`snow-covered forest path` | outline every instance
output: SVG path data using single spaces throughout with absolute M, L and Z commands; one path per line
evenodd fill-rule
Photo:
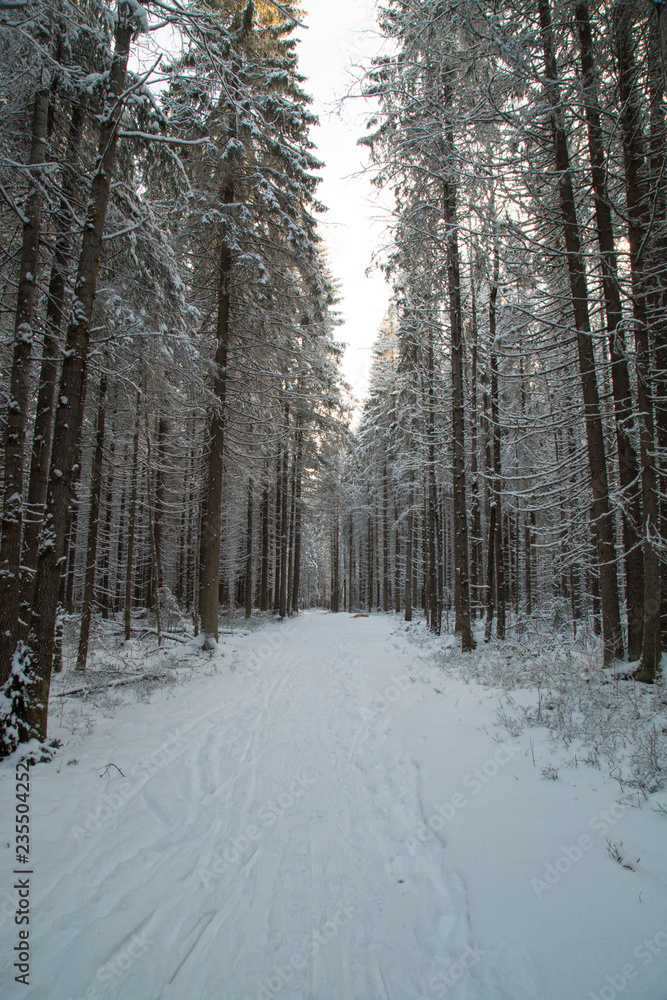
M 96 730 L 55 764 L 33 767 L 34 866 L 31 989 L 13 983 L 9 995 L 46 1000 L 268 1000 L 412 1000 L 445 996 L 457 1000 L 577 999 L 583 955 L 598 939 L 606 945 L 592 965 L 592 976 L 615 971 L 615 954 L 623 954 L 617 919 L 600 911 L 573 964 L 574 984 L 562 966 L 566 916 L 530 888 L 530 874 L 539 876 L 554 850 L 538 817 L 536 835 L 518 843 L 528 797 L 535 796 L 536 809 L 558 810 L 559 783 L 539 781 L 520 738 L 498 744 L 483 724 L 492 696 L 447 677 L 444 695 L 415 664 L 420 654 L 396 619 L 313 613 L 228 641 L 209 673 L 96 721 Z M 553 968 L 524 944 L 512 907 L 526 908 L 526 925 L 542 919 L 541 935 L 561 931 L 553 942 Z M 581 874 L 625 875 L 602 851 L 583 859 Z M 653 882 L 636 872 L 628 893 L 644 890 L 651 930 Z M 5 920 L 2 930 L 3 961 L 16 930 Z M 514 821 L 507 798 L 522 780 Z M 659 982 L 665 955 L 648 970 Z M 505 913 L 510 916 L 507 929 L 492 924 Z M 434 755 L 433 733 L 445 740 Z M 453 851 L 448 844 L 450 830 L 459 837 Z M 635 996 L 659 997 L 648 988 Z M 442 797 L 432 798 L 434 780 Z

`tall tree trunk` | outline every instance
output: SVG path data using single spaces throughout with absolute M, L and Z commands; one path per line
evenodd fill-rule
M 136 534 L 136 525 L 138 482 L 139 443 L 140 421 L 140 393 L 137 394 L 135 423 L 132 451 L 132 464 L 127 535 L 127 546 L 124 605 L 124 635 L 126 641 L 130 639 L 135 576 L 134 567 L 134 558 Z
M 491 637 L 495 606 L 494 597 L 494 586 L 496 581 L 495 562 L 498 546 L 496 541 L 497 523 L 496 503 L 492 499 L 489 506 L 487 560 L 486 607 L 485 640 L 489 641 Z
M 102 374 L 100 385 L 94 451 L 91 470 L 90 507 L 86 555 L 86 569 L 82 611 L 76 667 L 77 671 L 85 671 L 87 658 L 93 605 L 99 529 L 105 429 L 107 374 Z
M 373 591 L 374 587 L 373 574 L 373 524 L 371 512 L 369 508 L 368 517 L 368 522 L 367 533 L 368 539 L 367 562 L 367 605 L 369 613 L 373 610 Z
M 120 0 L 115 31 L 115 48 L 108 79 L 104 110 L 101 116 L 100 137 L 83 235 L 72 308 L 60 381 L 54 429 L 45 520 L 37 572 L 31 632 L 29 639 L 26 698 L 21 739 L 33 736 L 45 739 L 59 588 L 68 508 L 75 462 L 76 442 L 83 416 L 82 401 L 86 373 L 91 320 L 110 191 L 115 169 L 115 157 L 130 44 L 135 25 L 135 9 L 125 0 Z
M 268 480 L 264 482 L 261 506 L 261 558 L 259 607 L 261 611 L 269 611 L 269 568 L 270 558 L 269 554 L 270 546 L 270 520 L 269 513 L 270 489 Z
M 230 282 L 233 263 L 232 253 L 223 234 L 221 234 L 217 298 L 216 347 L 214 384 L 213 389 L 215 400 L 209 419 L 209 448 L 205 495 L 202 510 L 200 552 L 200 627 L 205 636 L 217 643 L 219 610 L 223 467 L 225 435 L 228 357 L 230 338 L 230 305 L 231 295 Z M 230 205 L 234 200 L 234 186 L 228 182 L 222 192 L 222 205 Z
M 63 569 L 61 576 L 59 590 L 59 601 L 70 615 L 74 610 L 74 589 L 77 549 L 78 527 L 78 520 L 80 508 L 78 491 L 81 474 L 83 439 L 83 425 L 81 425 L 77 436 L 73 469 L 70 490 L 70 500 L 66 518 L 66 524 L 62 563 Z M 85 412 L 85 397 L 87 389 L 87 379 L 83 389 L 82 411 Z
M 660 498 L 660 535 L 663 540 L 667 538 L 667 124 L 665 116 L 665 99 L 667 64 L 667 16 L 659 4 L 651 3 L 652 11 L 649 15 L 648 63 L 650 115 L 649 157 L 653 223 L 650 229 L 648 247 L 650 259 L 651 295 L 649 328 L 653 344 L 655 373 L 653 401 L 658 450 L 657 457 Z M 667 644 L 667 560 L 663 555 L 661 566 L 661 642 L 663 649 Z
M 276 496 L 274 514 L 274 562 L 273 609 L 275 613 L 279 613 L 280 605 L 281 575 L 282 566 L 281 549 L 282 533 L 281 529 L 283 477 L 282 466 L 285 450 L 281 448 L 276 461 L 276 487 L 275 492 Z
M 114 458 L 115 446 L 113 434 L 111 436 L 105 494 L 105 512 L 104 535 L 106 540 L 101 567 L 102 573 L 100 584 L 100 595 L 101 613 L 104 620 L 108 620 L 111 607 L 111 588 L 110 584 L 111 574 L 111 545 L 112 523 L 114 504 Z
M 299 596 L 301 564 L 302 518 L 302 489 L 303 467 L 303 432 L 299 424 L 298 417 L 296 435 L 296 469 L 294 499 L 295 507 L 294 530 L 294 564 L 291 606 L 292 613 L 298 613 L 299 607 Z
M 245 593 L 245 618 L 250 619 L 252 615 L 252 598 L 253 594 L 252 581 L 253 537 L 253 490 L 252 481 L 249 477 L 247 489 L 246 545 L 245 560 L 245 579 L 244 583 Z
M 620 484 L 628 505 L 622 516 L 625 563 L 628 634 L 627 652 L 629 660 L 638 660 L 641 654 L 643 630 L 643 557 L 640 543 L 641 505 L 637 456 L 632 442 L 633 404 L 626 354 L 617 260 L 610 202 L 607 191 L 607 175 L 594 56 L 594 47 L 587 0 L 579 0 L 575 13 L 579 35 L 582 74 L 596 221 L 610 357 Z
M 497 244 L 494 240 L 494 254 L 493 277 L 489 295 L 489 328 L 491 391 L 491 423 L 493 472 L 491 494 L 495 513 L 494 546 L 495 550 L 494 555 L 496 579 L 496 636 L 501 640 L 505 638 L 506 612 L 505 554 L 501 489 L 501 434 L 499 408 L 498 362 L 496 348 L 497 324 L 497 299 L 499 275 L 499 253 Z
M 383 463 L 382 478 L 382 516 L 383 550 L 382 610 L 386 612 L 389 611 L 389 573 L 390 569 L 389 562 L 389 542 L 388 509 L 389 502 L 388 495 L 388 481 L 386 461 Z
M 478 476 L 478 453 L 477 373 L 478 363 L 478 337 L 476 299 L 473 264 L 471 260 L 471 383 L 470 423 L 471 443 L 470 476 L 471 498 L 471 556 L 470 567 L 471 589 L 471 604 L 475 618 L 481 605 L 480 599 L 481 587 L 481 517 Z
M 398 507 L 394 501 L 394 527 L 393 531 L 394 535 L 394 609 L 396 614 L 400 614 L 401 608 L 400 568 L 400 550 L 401 552 Z
M 613 518 L 610 505 L 603 431 L 595 362 L 588 307 L 588 291 L 577 218 L 570 161 L 561 103 L 549 0 L 538 0 L 545 66 L 547 95 L 551 109 L 551 123 L 555 165 L 558 172 L 558 189 L 579 361 L 587 438 L 588 456 L 591 478 L 600 580 L 603 632 L 604 662 L 608 664 L 615 658 L 624 655 L 620 619 Z
M 156 512 L 159 488 L 156 484 L 154 489 L 152 469 L 153 465 L 151 439 L 148 417 L 146 415 L 146 445 L 147 449 L 146 472 L 146 510 L 150 559 L 147 575 L 147 591 L 146 606 L 153 608 L 155 615 L 158 646 L 162 644 L 162 627 L 161 614 L 160 583 L 162 574 L 157 517 Z
M 157 443 L 157 458 L 155 472 L 155 500 L 153 512 L 155 560 L 157 595 L 158 601 L 160 598 L 160 592 L 164 584 L 164 546 L 166 479 L 166 442 L 170 429 L 169 421 L 161 415 L 158 420 Z
M 379 559 L 380 545 L 380 534 L 378 510 L 377 485 L 375 491 L 374 528 L 374 552 L 375 558 L 374 573 L 376 589 L 375 598 L 375 605 L 378 611 L 381 609 L 380 588 L 381 584 L 380 577 Z
M 76 160 L 82 137 L 84 117 L 82 105 L 77 102 L 72 109 L 67 149 L 61 178 L 61 200 L 54 219 L 55 243 L 46 306 L 42 356 L 32 444 L 27 505 L 28 516 L 25 521 L 22 556 L 21 616 L 26 626 L 18 631 L 21 638 L 26 639 L 29 626 L 38 557 L 38 546 L 48 488 L 48 475 L 58 371 L 59 338 L 61 331 L 67 278 L 70 266 L 73 221 L 71 208 L 76 186 Z
M 640 435 L 640 460 L 642 487 L 644 576 L 644 630 L 641 663 L 636 679 L 653 683 L 659 669 L 661 653 L 660 618 L 660 596 L 661 578 L 659 556 L 659 516 L 655 448 L 652 371 L 649 332 L 648 294 L 645 251 L 649 227 L 648 196 L 643 181 L 644 156 L 641 117 L 636 91 L 636 65 L 634 60 L 630 5 L 620 1 L 615 9 L 614 29 L 621 107 L 620 119 L 623 142 L 626 188 L 626 197 L 635 337 L 635 353 Z
M 408 502 L 408 512 L 406 526 L 406 546 L 404 588 L 405 622 L 412 622 L 413 591 L 412 589 L 413 565 L 413 534 L 414 530 L 413 519 L 413 511 L 414 497 L 413 488 L 411 484 Z
M 23 516 L 24 453 L 26 432 L 31 404 L 30 373 L 34 331 L 34 318 L 39 258 L 43 198 L 41 169 L 46 161 L 50 88 L 45 70 L 34 98 L 30 158 L 30 184 L 25 209 L 15 320 L 13 352 L 4 438 L 4 477 L 3 510 L 0 528 L 0 687 L 9 679 L 17 637 L 21 586 L 21 551 Z
M 532 510 L 525 515 L 524 524 L 525 569 L 526 616 L 530 617 L 532 613 L 533 585 L 533 565 L 532 550 L 535 527 L 535 512 Z
M 280 578 L 279 601 L 279 615 L 282 620 L 287 614 L 288 576 L 287 572 L 288 560 L 288 529 L 289 521 L 288 517 L 289 505 L 289 423 L 290 417 L 289 402 L 286 398 L 284 406 L 284 441 L 281 471 L 281 502 L 280 525 Z
M 463 377 L 463 339 L 458 238 L 457 197 L 456 185 L 453 174 L 455 167 L 455 152 L 452 126 L 446 125 L 446 145 L 450 161 L 446 168 L 452 172 L 443 182 L 443 204 L 446 233 L 448 289 L 451 345 L 453 460 L 454 539 L 455 590 L 457 626 L 460 627 L 462 651 L 471 651 L 474 647 L 470 615 L 468 531 L 465 472 L 465 431 Z M 449 106 L 451 99 L 446 87 L 445 105 Z
M 356 604 L 353 593 L 353 587 L 356 582 L 356 578 L 354 554 L 354 529 L 353 531 L 354 519 L 351 509 L 348 515 L 348 572 L 349 576 L 348 599 L 347 609 L 350 614 Z
M 116 584 L 113 607 L 114 612 L 122 610 L 124 605 L 124 583 L 122 572 L 127 515 L 126 513 L 128 497 L 130 490 L 129 484 L 124 476 L 120 492 L 120 509 L 115 559 L 116 563 Z M 126 443 L 123 450 L 123 458 L 122 465 L 123 469 L 127 469 L 129 456 L 129 448 Z
M 195 543 L 193 548 L 194 556 L 194 570 L 192 578 L 193 595 L 192 600 L 192 615 L 194 636 L 198 636 L 200 629 L 200 596 L 201 592 L 200 581 L 201 528 L 202 514 L 201 505 L 196 513 L 196 522 Z
M 429 326 L 426 360 L 426 383 L 427 403 L 426 422 L 427 466 L 426 473 L 427 483 L 426 506 L 427 515 L 426 524 L 427 548 L 427 597 L 426 610 L 429 630 L 436 634 L 438 633 L 438 594 L 436 537 L 437 533 L 437 487 L 435 469 L 436 440 L 435 435 L 435 385 L 433 335 Z
M 340 567 L 340 524 L 339 503 L 337 498 L 336 500 L 334 518 L 332 546 L 332 589 L 331 610 L 334 614 L 339 612 L 339 597 L 340 585 L 339 581 Z

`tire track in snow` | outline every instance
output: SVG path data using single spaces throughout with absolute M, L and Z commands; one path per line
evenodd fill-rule
M 276 650 L 208 681 L 200 719 L 189 729 L 187 742 L 145 783 L 99 838 L 83 842 L 68 864 L 67 885 L 56 883 L 41 902 L 57 918 L 35 942 L 54 972 L 50 983 L 31 992 L 31 1000 L 76 1000 L 137 927 L 147 937 L 148 950 L 104 990 L 104 1000 L 268 1000 L 414 1000 L 447 995 L 454 1000 L 520 1000 L 526 993 L 504 991 L 505 975 L 478 964 L 450 987 L 443 978 L 471 943 L 465 888 L 458 875 L 446 869 L 446 850 L 435 838 L 414 855 L 406 847 L 411 833 L 423 821 L 418 772 L 409 755 L 393 741 L 389 716 L 363 713 L 373 695 L 369 667 L 386 666 L 387 684 L 404 666 L 390 642 L 391 619 L 350 620 L 344 615 L 309 614 L 270 631 L 277 636 Z M 216 857 L 223 857 L 219 872 L 202 879 Z M 246 643 L 251 657 L 254 643 L 265 641 L 259 632 Z

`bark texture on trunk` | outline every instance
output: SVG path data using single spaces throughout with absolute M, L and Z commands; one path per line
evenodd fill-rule
M 299 594 L 301 571 L 302 516 L 303 442 L 303 430 L 297 425 L 296 438 L 295 477 L 294 500 L 294 562 L 291 603 L 291 613 L 297 613 L 299 609 Z
M 628 626 L 627 654 L 630 660 L 637 660 L 641 656 L 643 633 L 643 558 L 639 528 L 641 524 L 641 503 L 638 459 L 632 440 L 634 412 L 626 352 L 616 250 L 610 201 L 607 191 L 607 172 L 598 96 L 593 39 L 587 0 L 579 0 L 575 12 L 579 36 L 588 138 L 596 222 L 610 358 L 620 484 L 626 501 L 622 519 L 626 577 L 626 599 Z
M 134 556 L 136 532 L 136 522 L 138 478 L 139 444 L 140 422 L 140 397 L 138 393 L 136 404 L 136 412 L 132 451 L 132 467 L 130 488 L 127 539 L 127 549 L 124 600 L 124 634 L 126 642 L 131 636 L 131 622 L 134 588 Z
M 247 488 L 246 540 L 244 591 L 245 605 L 244 614 L 246 619 L 250 619 L 252 615 L 252 570 L 253 548 L 253 489 L 252 480 L 249 478 Z
M 18 633 L 24 640 L 28 632 L 38 558 L 38 546 L 48 489 L 48 477 L 58 372 L 58 357 L 67 279 L 70 265 L 73 221 L 71 207 L 76 189 L 76 161 L 83 133 L 84 113 L 80 103 L 76 103 L 72 109 L 67 147 L 61 182 L 62 197 L 54 221 L 56 236 L 46 306 L 42 354 L 31 456 L 27 505 L 22 552 L 23 567 L 21 596 L 22 616 L 26 624 Z
M 661 658 L 660 605 L 661 577 L 659 555 L 660 537 L 653 398 L 654 387 L 649 332 L 648 287 L 645 256 L 650 222 L 648 193 L 645 188 L 644 167 L 644 146 L 640 111 L 636 90 L 637 69 L 633 54 L 632 13 L 630 4 L 621 1 L 615 9 L 614 30 L 621 108 L 620 118 L 624 152 L 628 241 L 630 249 L 631 277 L 635 338 L 635 358 L 639 412 L 641 480 L 642 484 L 644 577 L 644 630 L 641 662 L 637 679 L 652 683 L 657 675 Z
M 2 519 L 0 525 L 0 686 L 8 680 L 18 632 L 21 578 L 21 557 L 25 438 L 31 404 L 30 374 L 34 333 L 34 318 L 41 233 L 43 203 L 41 169 L 46 161 L 50 88 L 42 82 L 34 97 L 30 156 L 31 178 L 24 216 L 8 405 L 4 435 L 4 482 Z
M 216 334 L 215 370 L 213 391 L 216 401 L 210 415 L 208 436 L 209 442 L 208 466 L 206 477 L 206 491 L 203 504 L 201 524 L 199 580 L 200 605 L 199 610 L 201 632 L 217 643 L 218 634 L 223 470 L 227 387 L 227 373 L 230 337 L 230 313 L 231 295 L 230 282 L 233 263 L 232 254 L 223 236 L 220 250 Z M 234 201 L 234 188 L 229 184 L 223 189 L 222 198 L 223 204 L 228 205 Z
M 495 548 L 496 600 L 496 634 L 499 639 L 505 639 L 506 620 L 505 548 L 501 491 L 501 434 L 499 408 L 498 360 L 496 344 L 497 326 L 497 301 L 499 274 L 499 254 L 497 244 L 494 248 L 494 263 L 493 280 L 489 297 L 489 323 L 491 394 L 490 402 L 491 408 L 492 458 L 493 462 L 492 494 L 495 518 L 495 527 L 493 543 Z
M 101 492 L 102 488 L 102 469 L 104 450 L 107 378 L 103 373 L 100 385 L 94 453 L 91 470 L 90 509 L 86 553 L 86 569 L 82 611 L 76 667 L 77 671 L 85 671 L 87 658 L 93 605 L 99 529 Z
M 453 457 L 454 533 L 455 594 L 457 627 L 461 632 L 462 651 L 471 651 L 474 647 L 470 614 L 468 535 L 465 470 L 465 431 L 463 373 L 463 339 L 458 238 L 457 197 L 455 182 L 448 178 L 443 183 L 444 220 L 446 229 L 448 288 L 451 345 Z M 448 129 L 447 146 L 452 158 L 454 151 L 453 130 Z
M 436 440 L 435 435 L 435 403 L 433 335 L 430 328 L 426 359 L 426 387 L 427 403 L 426 426 L 427 454 L 427 466 L 426 473 L 427 491 L 425 499 L 426 507 L 426 533 L 427 561 L 425 588 L 426 592 L 426 608 L 429 630 L 438 635 L 438 587 L 437 564 L 437 487 L 435 469 Z
M 546 76 L 546 89 L 551 111 L 551 126 L 555 164 L 558 174 L 558 188 L 567 267 L 576 335 L 585 420 L 589 468 L 591 479 L 598 562 L 600 570 L 600 590 L 602 613 L 604 660 L 606 664 L 623 655 L 613 518 L 610 504 L 605 450 L 596 367 L 590 324 L 587 283 L 573 188 L 573 181 L 561 102 L 549 0 L 538 0 Z
M 83 416 L 82 403 L 87 364 L 91 320 L 110 191 L 115 169 L 116 149 L 131 39 L 134 29 L 134 8 L 122 1 L 118 7 L 114 52 L 110 69 L 104 110 L 101 117 L 100 138 L 83 236 L 57 401 L 45 518 L 38 567 L 30 638 L 30 697 L 25 719 L 27 733 L 45 739 L 59 587 L 68 509 L 75 463 L 76 443 Z

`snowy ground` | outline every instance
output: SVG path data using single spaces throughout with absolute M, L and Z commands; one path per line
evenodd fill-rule
M 563 765 L 573 754 L 554 750 L 546 729 L 527 729 L 513 737 L 496 722 L 503 694 L 439 669 L 428 646 L 411 641 L 421 626 L 408 628 L 394 617 L 312 613 L 241 636 L 227 637 L 221 651 L 184 683 L 103 710 L 54 706 L 51 733 L 65 743 L 54 761 L 31 768 L 32 859 L 29 987 L 15 983 L 12 956 L 19 930 L 14 921 L 14 770 L 7 762 L 0 767 L 2 890 L 0 897 L 0 980 L 4 996 L 54 1000 L 269 1000 L 411 1000 L 444 997 L 460 1000 L 614 1000 L 667 999 L 667 817 L 650 808 L 667 795 L 650 796 L 640 809 L 618 804 L 619 786 L 601 767 Z

